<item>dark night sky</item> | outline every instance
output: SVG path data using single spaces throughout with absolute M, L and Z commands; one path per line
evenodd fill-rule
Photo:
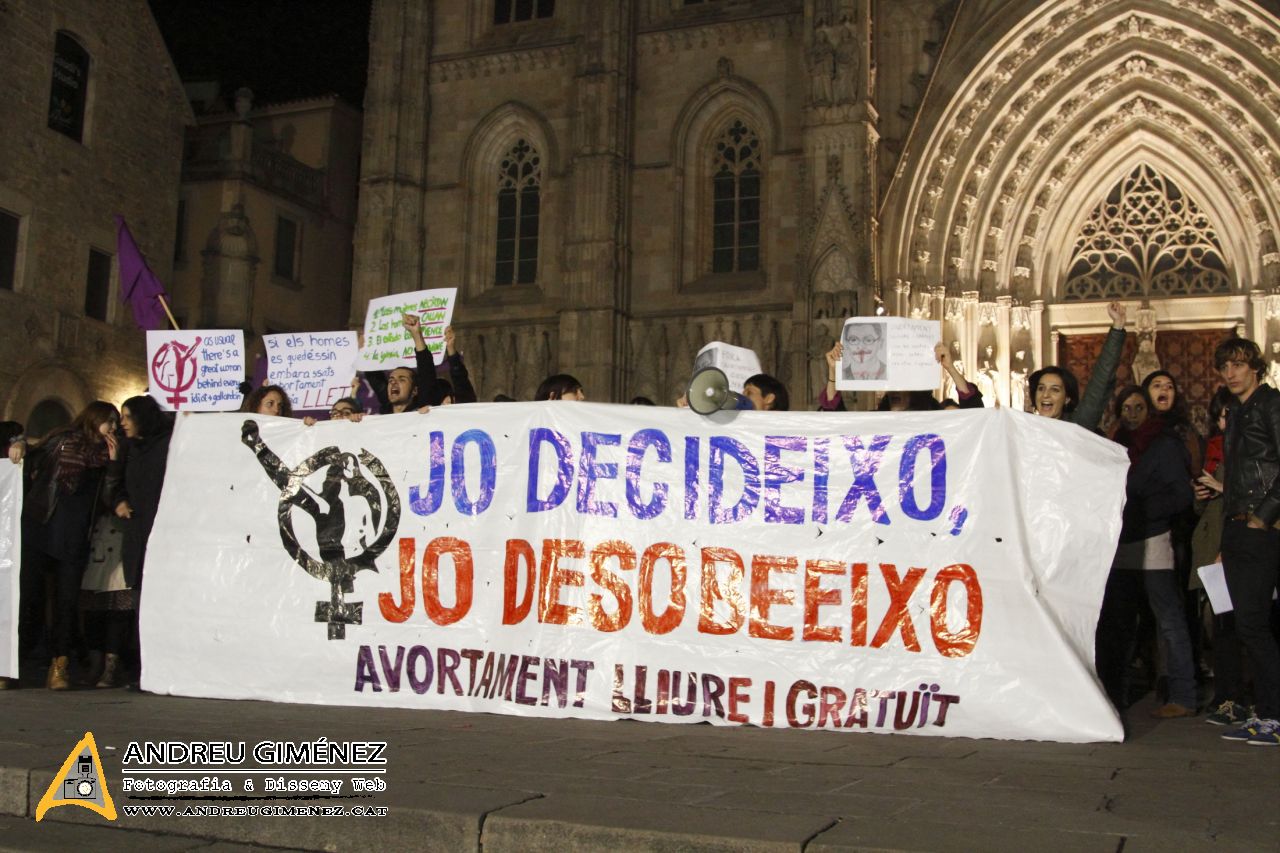
M 268 103 L 336 93 L 356 107 L 362 107 L 367 65 L 370 0 L 148 0 L 179 73 L 184 80 L 219 80 L 228 103 L 237 87 L 248 85 L 254 92 L 256 103 Z

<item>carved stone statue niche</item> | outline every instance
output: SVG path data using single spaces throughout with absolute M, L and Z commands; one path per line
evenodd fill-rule
M 826 29 L 820 22 L 815 32 L 813 46 L 809 49 L 808 64 L 811 77 L 811 99 L 813 106 L 831 105 L 833 98 L 833 84 L 836 72 L 836 54 L 828 36 Z
M 852 21 L 845 15 L 837 28 L 839 35 L 835 50 L 835 61 L 836 65 L 833 92 L 833 99 L 836 104 L 855 103 L 859 100 L 858 91 L 858 82 L 861 61 L 857 30 Z

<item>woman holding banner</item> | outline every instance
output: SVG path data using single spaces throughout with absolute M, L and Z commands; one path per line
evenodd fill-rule
M 19 629 L 20 645 L 27 654 L 35 649 L 45 608 L 45 575 L 53 576 L 53 617 L 48 646 L 52 659 L 45 684 L 52 690 L 70 689 L 69 656 L 77 644 L 79 595 L 82 577 L 89 556 L 90 532 L 97 511 L 103 478 L 108 459 L 107 435 L 115 431 L 120 418 L 115 406 L 101 400 L 90 403 L 68 426 L 51 434 L 26 457 L 26 486 L 23 510 Z
M 240 409 L 241 412 L 262 415 L 285 417 L 292 417 L 292 404 L 286 391 L 280 385 L 265 385 L 253 390 L 246 398 Z

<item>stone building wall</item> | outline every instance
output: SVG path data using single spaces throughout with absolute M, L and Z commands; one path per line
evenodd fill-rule
M 0 65 L 6 84 L 0 88 L 0 115 L 4 116 L 4 132 L 0 134 L 0 209 L 19 218 L 17 278 L 13 292 L 0 291 L 0 400 L 5 418 L 26 421 L 37 403 L 51 399 L 71 416 L 96 397 L 118 402 L 145 389 L 145 338 L 118 299 L 118 273 L 113 262 L 107 321 L 85 317 L 85 290 L 90 247 L 115 256 L 116 240 L 112 214 L 122 213 L 156 273 L 164 280 L 171 273 L 183 126 L 193 120 L 158 30 L 144 0 L 101 3 L 94 0 L 6 0 L 0 4 Z M 88 97 L 82 142 L 48 127 L 55 37 L 60 30 L 72 35 L 89 54 Z
M 552 19 L 493 25 L 487 3 L 428 4 L 381 0 L 374 4 L 362 191 L 352 321 L 368 299 L 383 293 L 456 284 L 462 292 L 455 323 L 483 398 L 499 392 L 527 398 L 544 375 L 562 369 L 580 375 L 593 399 L 627 399 L 638 393 L 669 403 L 682 388 L 696 350 L 715 338 L 757 349 L 766 370 L 799 385 L 792 396 L 807 398 L 807 362 L 816 350 L 806 332 L 812 261 L 802 247 L 806 231 L 815 243 L 821 212 L 814 207 L 812 187 L 835 183 L 858 215 L 824 238 L 863 262 L 862 281 L 869 284 L 870 199 L 861 180 L 868 148 L 815 142 L 814 121 L 839 134 L 867 93 L 812 111 L 806 50 L 821 11 L 800 0 L 686 5 L 668 0 L 634 0 L 609 5 L 560 0 Z M 711 181 L 716 141 L 737 121 L 759 140 L 763 242 L 756 271 L 712 273 Z M 504 155 L 523 138 L 540 156 L 541 215 L 536 283 L 499 286 L 494 283 L 496 176 Z M 849 50 L 861 67 L 869 53 L 851 22 Z M 843 178 L 828 174 L 829 153 L 848 164 Z M 866 3 L 838 1 L 854 20 Z M 834 286 L 850 292 L 856 287 L 852 273 Z M 822 148 L 820 168 L 810 164 L 814 145 Z
M 811 405 L 826 372 L 821 359 L 846 315 L 880 312 L 938 320 L 945 340 L 995 404 L 1025 403 L 1017 384 L 1069 348 L 1070 338 L 1103 330 L 1109 298 L 1126 300 L 1140 351 L 1170 357 L 1193 350 L 1172 336 L 1241 330 L 1270 348 L 1280 342 L 1280 256 L 1273 227 L 1280 212 L 1280 23 L 1275 0 L 881 0 L 621 0 L 609 4 L 558 0 L 552 17 L 494 24 L 492 2 L 441 3 L 375 0 L 352 315 L 373 296 L 420 287 L 458 285 L 463 293 L 455 320 L 484 397 L 500 392 L 526 397 L 544 374 L 562 369 L 580 376 L 594 399 L 625 400 L 637 392 L 666 403 L 681 388 L 695 350 L 712 338 L 756 349 L 766 369 L 788 383 L 797 406 Z M 737 121 L 757 137 L 762 174 L 760 268 L 742 274 L 711 271 L 713 154 L 717 136 Z M 520 139 L 540 155 L 541 218 L 536 283 L 494 285 L 498 165 Z M 1148 196 L 1143 180 L 1161 187 L 1162 222 L 1183 221 L 1197 248 L 1192 263 L 1174 251 L 1159 269 L 1111 253 L 1093 276 L 1080 272 L 1111 197 L 1133 204 Z M 1177 240 L 1133 226 L 1136 242 Z

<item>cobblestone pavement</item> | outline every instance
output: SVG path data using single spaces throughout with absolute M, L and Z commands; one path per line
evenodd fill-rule
M 731 728 L 696 725 L 535 719 L 438 711 L 384 710 L 177 698 L 122 691 L 51 692 L 27 688 L 0 694 L 0 849 L 234 850 L 261 847 L 319 850 L 655 850 L 1058 850 L 1062 851 L 1280 850 L 1280 750 L 1226 743 L 1201 718 L 1152 722 L 1143 704 L 1131 709 L 1129 742 L 1091 745 Z M 123 806 L 247 806 L 243 801 L 140 800 L 122 791 L 121 759 L 129 741 L 160 741 L 300 741 L 382 740 L 387 742 L 386 790 L 356 795 L 346 784 L 341 799 L 263 799 L 256 806 L 385 807 L 386 816 L 126 816 Z M 114 824 L 83 808 L 55 807 L 39 825 L 33 819 L 37 804 L 70 751 L 86 731 L 93 731 L 120 818 Z

